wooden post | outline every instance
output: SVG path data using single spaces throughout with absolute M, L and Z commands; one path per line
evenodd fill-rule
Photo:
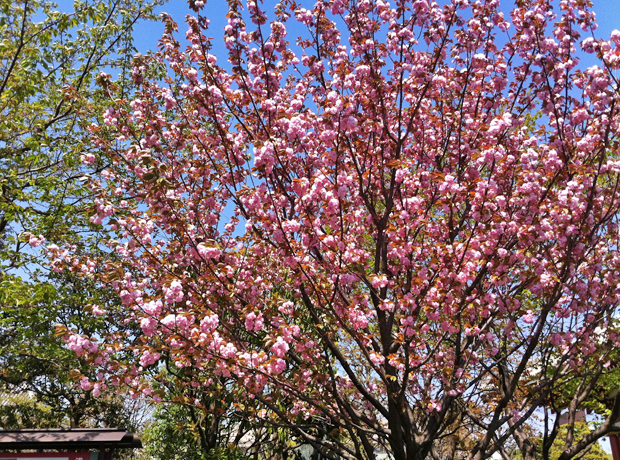
M 608 438 L 611 446 L 613 460 L 620 460 L 620 434 L 618 433 L 608 434 Z M 615 426 L 620 426 L 620 418 L 616 421 Z
M 612 456 L 613 460 L 620 460 L 620 436 L 616 434 L 612 435 L 609 435 L 608 438 L 610 442 L 612 452 Z

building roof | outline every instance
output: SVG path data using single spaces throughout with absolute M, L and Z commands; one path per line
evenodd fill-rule
M 87 429 L 77 428 L 75 429 L 32 429 L 10 430 L 0 430 L 0 450 L 43 449 L 73 449 L 80 448 L 84 449 L 97 448 L 142 448 L 142 443 L 136 434 L 120 429 L 109 428 L 97 429 Z

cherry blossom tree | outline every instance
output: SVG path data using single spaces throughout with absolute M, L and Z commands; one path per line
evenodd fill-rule
M 115 162 L 89 185 L 98 195 L 92 220 L 118 233 L 108 246 L 116 261 L 73 255 L 67 248 L 48 247 L 57 270 L 70 269 L 114 287 L 126 308 L 126 322 L 140 324 L 141 335 L 111 334 L 100 343 L 83 336 L 67 335 L 68 345 L 102 367 L 99 382 L 81 382 L 100 391 L 124 381 L 141 393 L 161 398 L 143 377 L 164 361 L 183 371 L 189 388 L 212 392 L 214 383 L 225 378 L 236 410 L 247 418 L 291 429 L 298 440 L 319 449 L 325 458 L 374 459 L 382 450 L 396 460 L 445 457 L 482 460 L 515 442 L 525 460 L 548 455 L 559 430 L 559 413 L 567 412 L 568 432 L 560 460 L 573 458 L 614 429 L 620 410 L 618 393 L 606 395 L 604 422 L 581 438 L 572 435 L 577 412 L 594 399 L 593 390 L 613 369 L 610 359 L 620 340 L 616 319 L 620 299 L 618 109 L 617 69 L 620 65 L 620 31 L 607 40 L 594 38 L 595 19 L 588 0 L 519 0 L 510 13 L 495 0 L 436 2 L 429 0 L 319 0 L 311 5 L 285 0 L 271 8 L 253 1 L 230 0 L 224 38 L 228 60 L 213 56 L 204 1 L 189 0 L 196 16 L 188 17 L 187 47 L 175 39 L 176 24 L 169 17 L 159 53 L 136 64 L 133 75 L 141 89 L 133 100 L 111 100 L 102 125 L 92 127 L 93 143 Z M 137 361 L 115 358 L 129 339 Z M 583 69 L 578 60 L 589 53 L 599 64 Z M 543 434 L 538 448 L 529 435 L 534 428 Z M 94 154 L 83 162 L 98 164 Z

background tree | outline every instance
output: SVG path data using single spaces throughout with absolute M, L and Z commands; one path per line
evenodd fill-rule
M 66 241 L 69 233 L 84 229 L 81 205 L 85 190 L 77 179 L 81 176 L 79 157 L 89 154 L 90 148 L 84 137 L 84 126 L 95 119 L 102 96 L 108 96 L 102 89 L 107 83 L 99 74 L 111 66 L 122 76 L 129 67 L 134 50 L 131 36 L 132 28 L 138 20 L 149 18 L 156 2 L 98 1 L 75 3 L 73 11 L 58 11 L 54 3 L 35 0 L 2 1 L 0 64 L 2 80 L 0 84 L 0 111 L 2 118 L 0 129 L 2 172 L 1 180 L 2 190 L 0 230 L 3 236 L 2 271 L 7 272 L 18 267 L 24 268 L 29 251 L 24 251 L 24 239 L 18 237 L 21 232 L 31 232 L 36 239 L 40 234 L 52 241 Z
M 149 457 L 160 459 L 176 459 L 202 460 L 202 454 L 198 440 L 194 437 L 195 432 L 189 411 L 180 405 L 166 405 L 162 404 L 157 407 L 151 421 L 144 432 L 142 439 L 146 452 Z
M 100 116 L 99 105 L 114 92 L 121 95 L 130 90 L 131 79 L 126 77 L 134 51 L 132 31 L 137 21 L 151 18 L 156 1 L 99 0 L 73 3 L 73 10 L 59 11 L 55 3 L 36 0 L 1 0 L 0 7 L 0 391 L 2 395 L 2 427 L 67 426 L 102 425 L 114 426 L 131 424 L 130 408 L 122 397 L 109 395 L 100 399 L 73 384 L 72 377 L 85 374 L 96 380 L 96 375 L 85 361 L 66 349 L 55 328 L 58 323 L 77 333 L 104 334 L 105 321 L 92 315 L 114 307 L 114 301 L 105 290 L 75 277 L 47 272 L 41 263 L 40 245 L 46 242 L 96 248 L 98 236 L 85 211 L 88 191 L 79 179 L 84 174 L 80 159 L 92 155 L 86 127 Z M 102 72 L 111 67 L 120 75 L 114 89 Z
M 148 377 L 154 384 L 150 389 L 160 402 L 156 404 L 152 419 L 146 424 L 143 435 L 147 455 L 160 459 L 191 458 L 222 459 L 259 459 L 282 460 L 294 458 L 297 443 L 289 431 L 267 425 L 251 413 L 255 407 L 246 398 L 240 399 L 236 397 L 235 379 L 188 367 L 177 368 L 174 364 L 174 359 L 161 359 L 162 367 Z M 207 388 L 200 388 L 196 383 L 201 380 Z
M 139 362 L 117 360 L 115 351 L 128 337 L 117 333 L 91 355 L 113 385 L 121 375 L 146 395 L 153 390 L 139 376 L 165 359 L 194 376 L 187 387 L 209 390 L 216 377 L 232 378 L 230 392 L 239 406 L 264 422 L 290 429 L 328 458 L 373 459 L 386 450 L 394 460 L 428 459 L 460 425 L 466 427 L 468 458 L 484 460 L 513 440 L 525 459 L 547 458 L 559 431 L 555 424 L 538 447 L 528 436 L 538 412 L 551 413 L 566 382 L 579 382 L 569 404 L 570 412 L 585 407 L 620 338 L 614 321 L 619 300 L 618 205 L 618 85 L 620 32 L 607 41 L 581 37 L 579 30 L 594 31 L 594 16 L 587 1 L 561 0 L 556 9 L 546 0 L 519 1 L 507 19 L 497 2 L 367 1 L 321 0 L 310 6 L 283 0 L 267 15 L 256 2 L 231 1 L 224 38 L 231 70 L 226 72 L 211 53 L 203 2 L 190 2 L 198 16 L 188 19 L 187 50 L 173 37 L 176 26 L 169 17 L 156 61 L 138 63 L 132 76 L 142 86 L 134 98 L 111 100 L 102 125 L 93 128 L 95 145 L 114 158 L 114 164 L 89 184 L 97 199 L 92 221 L 118 232 L 107 244 L 119 262 L 50 249 L 57 270 L 67 269 L 93 280 L 111 284 L 124 304 L 127 319 L 142 327 L 134 348 Z M 608 432 L 620 414 L 620 397 L 614 396 L 603 423 L 579 439 L 569 433 L 559 460 L 577 457 Z M 597 57 L 600 65 L 579 69 L 578 46 Z M 146 74 L 150 65 L 171 70 L 165 83 Z M 89 345 L 87 336 L 68 335 L 69 343 Z M 292 46 L 286 31 L 301 30 Z
M 548 451 L 548 460 L 558 460 L 564 451 L 564 446 L 569 436 L 568 431 L 569 429 L 575 433 L 570 435 L 573 436 L 578 440 L 582 439 L 584 435 L 591 431 L 587 423 L 581 422 L 577 422 L 570 426 L 566 426 L 560 427 L 558 435 L 554 441 L 552 447 Z M 599 444 L 595 443 L 590 446 L 587 450 L 583 452 L 580 458 L 587 460 L 611 460 L 612 456 L 603 450 Z M 542 445 L 543 441 L 541 437 L 537 437 L 535 442 L 541 445 L 538 451 L 538 458 L 543 459 L 542 453 L 543 451 Z M 513 460 L 519 460 L 523 458 L 517 450 L 512 456 Z
M 188 460 L 218 459 L 241 460 L 252 458 L 246 454 L 242 448 L 232 443 L 219 442 L 211 446 L 205 445 L 201 439 L 199 425 L 203 423 L 190 405 L 183 405 L 178 403 L 162 404 L 158 405 L 149 424 L 147 425 L 142 437 L 147 455 L 155 459 Z

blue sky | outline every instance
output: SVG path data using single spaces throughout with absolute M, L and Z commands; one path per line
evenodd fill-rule
M 226 24 L 227 0 L 207 0 L 202 13 L 211 20 L 209 36 L 214 37 L 214 53 L 221 59 L 226 55 L 225 50 L 221 44 L 222 30 Z M 595 34 L 597 38 L 608 38 L 612 30 L 620 28 L 620 0 L 595 0 L 593 9 L 596 13 L 599 27 Z M 159 23 L 141 23 L 137 28 L 135 36 L 137 48 L 144 53 L 149 50 L 155 50 L 159 39 L 163 31 L 163 25 Z M 172 0 L 158 8 L 157 12 L 165 12 L 171 15 L 179 26 L 179 39 L 183 36 L 186 29 L 184 22 L 185 16 L 192 13 L 187 6 L 187 0 Z M 276 2 L 272 0 L 264 0 L 264 8 L 268 10 L 268 5 Z M 500 0 L 508 10 L 513 2 Z M 553 2 L 558 5 L 559 0 Z

